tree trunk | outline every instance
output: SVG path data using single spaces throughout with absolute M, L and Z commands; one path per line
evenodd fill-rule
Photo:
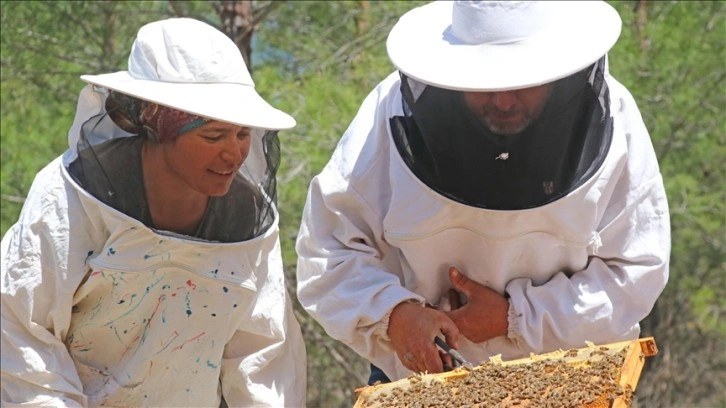
M 360 8 L 360 12 L 356 18 L 357 30 L 358 36 L 362 36 L 367 33 L 370 27 L 371 19 L 371 10 L 370 12 L 371 5 L 369 0 L 359 0 Z
M 642 52 L 646 52 L 649 47 L 649 42 L 646 31 L 647 19 L 647 2 L 644 0 L 638 0 L 636 6 L 636 22 L 637 32 L 639 40 L 639 45 Z
M 221 30 L 234 41 L 243 57 L 250 73 L 252 72 L 251 61 L 251 56 L 252 52 L 251 45 L 251 41 L 257 23 L 254 19 L 252 4 L 252 0 L 232 0 L 230 1 L 221 1 L 217 11 L 220 17 L 222 24 Z

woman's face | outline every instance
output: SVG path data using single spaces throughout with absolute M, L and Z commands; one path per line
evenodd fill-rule
M 251 140 L 251 128 L 213 121 L 182 134 L 172 141 L 158 145 L 167 169 L 168 182 L 177 184 L 208 196 L 221 196 L 227 193 L 237 172 L 248 156 Z

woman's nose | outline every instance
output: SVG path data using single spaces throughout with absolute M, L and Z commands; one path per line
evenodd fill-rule
M 241 162 L 244 156 L 244 142 L 240 141 L 235 137 L 230 137 L 225 143 L 224 148 L 222 152 L 222 158 L 227 161 L 235 163 Z

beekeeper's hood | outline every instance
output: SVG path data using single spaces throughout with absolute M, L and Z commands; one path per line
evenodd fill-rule
M 387 40 L 388 55 L 401 74 L 405 116 L 402 123 L 392 123 L 394 139 L 406 163 L 421 180 L 444 195 L 467 204 L 492 209 L 521 209 L 543 205 L 567 194 L 591 176 L 599 167 L 608 149 L 612 131 L 606 75 L 606 54 L 620 35 L 621 21 L 616 11 L 603 1 L 436 1 L 407 12 L 394 26 Z M 465 93 L 511 94 L 536 87 L 547 88 L 546 103 L 524 128 L 505 130 L 492 124 L 465 102 Z M 505 123 L 523 107 L 515 103 L 511 112 L 504 110 L 495 113 Z
M 258 235 L 271 225 L 275 216 L 275 172 L 279 163 L 278 130 L 292 128 L 296 122 L 290 115 L 273 107 L 258 94 L 240 51 L 226 35 L 208 24 L 189 18 L 172 18 L 147 24 L 139 30 L 128 59 L 128 70 L 113 73 L 80 76 L 88 84 L 80 94 L 75 120 L 69 132 L 70 149 L 63 159 L 68 168 L 73 162 L 73 174 L 88 183 L 103 185 L 104 192 L 99 194 L 96 187 L 92 192 L 102 201 L 127 214 L 126 209 L 147 205 L 128 191 L 129 183 L 119 182 L 125 172 L 119 173 L 120 160 L 126 160 L 115 152 L 99 147 L 109 140 L 140 135 L 161 143 L 208 121 L 218 121 L 251 128 L 253 132 L 249 156 L 239 171 L 238 178 L 261 192 L 265 208 L 257 208 L 258 220 L 253 235 Z M 159 112 L 171 112 L 162 123 L 156 120 Z M 126 123 L 124 119 L 134 120 L 144 114 L 144 123 Z M 118 107 L 124 107 L 125 115 L 113 114 Z M 230 220 L 227 227 L 236 224 Z

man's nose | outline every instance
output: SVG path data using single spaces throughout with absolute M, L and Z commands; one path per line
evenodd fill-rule
M 498 110 L 503 111 L 508 111 L 514 107 L 517 101 L 517 97 L 515 92 L 511 91 L 494 92 L 491 101 Z

